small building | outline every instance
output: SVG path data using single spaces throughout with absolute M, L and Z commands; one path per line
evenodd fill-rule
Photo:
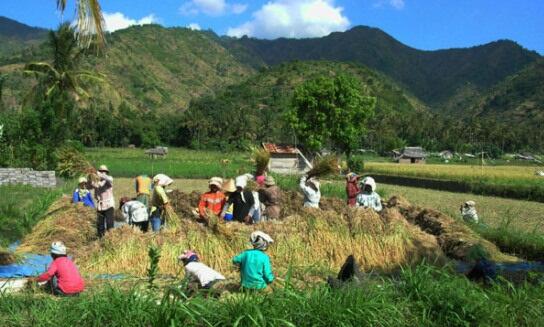
M 397 155 L 396 160 L 399 164 L 400 163 L 424 164 L 426 161 L 427 154 L 423 148 L 419 147 L 405 147 L 400 151 L 398 157 Z
M 162 158 L 166 157 L 166 156 L 168 153 L 168 148 L 166 147 L 154 147 L 156 148 L 149 149 L 145 151 L 145 154 L 149 155 L 150 158 L 154 159 L 159 157 Z
M 269 171 L 282 174 L 299 174 L 311 168 L 311 164 L 297 147 L 290 145 L 267 143 L 263 143 L 262 145 L 265 150 L 270 153 Z

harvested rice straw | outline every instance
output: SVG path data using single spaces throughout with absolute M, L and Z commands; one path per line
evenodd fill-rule
M 165 221 L 167 225 L 172 227 L 173 228 L 177 228 L 179 227 L 181 222 L 180 218 L 174 210 L 172 206 L 168 205 L 164 207 L 164 215 Z
M 264 149 L 260 149 L 256 147 L 252 148 L 251 159 L 255 164 L 255 171 L 258 175 L 262 174 L 267 170 L 270 159 L 270 153 Z
M 313 167 L 307 174 L 308 177 L 320 177 L 339 173 L 339 169 L 338 160 L 334 155 L 328 155 L 314 160 Z

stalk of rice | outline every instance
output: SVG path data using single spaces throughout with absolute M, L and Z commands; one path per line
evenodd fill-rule
M 268 167 L 268 166 L 270 159 L 270 153 L 264 149 L 254 148 L 253 148 L 251 156 L 252 161 L 255 163 L 255 172 L 259 175 L 264 173 Z
M 329 155 L 316 159 L 313 163 L 313 167 L 307 174 L 308 177 L 321 177 L 329 175 L 338 174 L 339 170 L 338 159 L 333 155 Z
M 166 223 L 170 226 L 174 228 L 178 228 L 180 225 L 180 218 L 175 211 L 173 207 L 168 205 L 169 206 L 165 206 L 165 211 L 164 215 Z

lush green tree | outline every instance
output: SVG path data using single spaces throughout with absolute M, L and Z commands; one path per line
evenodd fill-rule
M 373 114 L 376 102 L 376 98 L 363 95 L 361 91 L 361 86 L 357 80 L 347 75 L 342 75 L 335 77 L 320 77 L 306 82 L 295 90 L 292 100 L 291 110 L 287 114 L 287 118 L 300 140 L 309 148 L 313 150 L 319 150 L 330 145 L 334 150 L 351 155 L 352 151 L 359 147 L 366 131 L 366 122 Z

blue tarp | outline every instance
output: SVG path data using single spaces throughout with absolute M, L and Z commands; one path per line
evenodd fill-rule
M 504 272 L 527 271 L 544 272 L 544 263 L 534 262 L 521 262 L 517 263 L 495 263 L 498 272 Z M 471 270 L 474 265 L 466 262 L 458 262 L 456 266 L 456 271 L 460 273 L 465 273 Z
M 23 277 L 36 276 L 46 271 L 47 268 L 52 261 L 51 255 L 25 254 L 22 260 L 16 263 L 10 265 L 0 266 L 0 278 L 12 278 Z

